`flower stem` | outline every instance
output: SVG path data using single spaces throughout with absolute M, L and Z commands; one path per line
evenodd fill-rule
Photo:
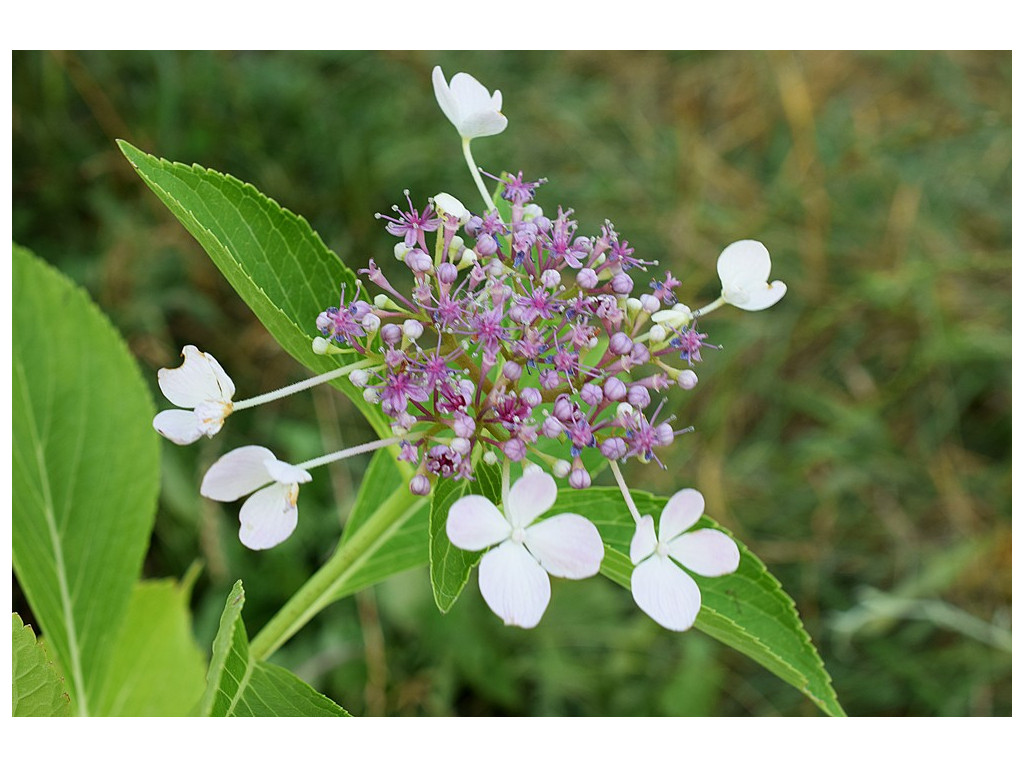
M 313 387 L 350 373 L 355 370 L 372 366 L 375 362 L 368 360 L 362 360 L 346 366 L 255 397 L 240 401 L 233 404 L 233 411 L 238 411 L 267 403 Z
M 479 191 L 482 196 L 488 211 L 496 210 L 494 204 L 488 193 L 471 152 L 470 145 L 471 139 L 467 138 L 463 138 L 462 145 L 464 154 L 467 164 Z
M 617 462 L 609 460 L 610 467 L 617 483 L 626 503 L 628 509 L 636 524 L 640 523 L 641 517 L 637 508 L 630 494 L 622 475 Z
M 693 312 L 692 314 L 694 318 L 707 314 L 722 306 L 726 303 L 723 295 L 719 297 L 719 298 L 702 308 Z
M 307 470 L 328 464 L 340 460 L 400 443 L 404 441 L 413 441 L 427 434 L 425 431 L 421 433 L 412 433 L 373 441 L 360 445 L 344 449 L 295 465 L 298 468 Z
M 403 483 L 379 506 L 375 512 L 342 543 L 328 561 L 307 581 L 263 628 L 250 643 L 250 653 L 256 660 L 265 660 L 323 609 L 336 600 L 339 590 L 345 586 L 348 579 L 414 514 L 426 503 L 427 497 L 414 497 Z

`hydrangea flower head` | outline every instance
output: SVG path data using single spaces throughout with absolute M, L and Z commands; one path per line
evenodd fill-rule
M 165 397 L 179 408 L 160 411 L 153 420 L 153 426 L 162 435 L 178 445 L 191 444 L 204 435 L 211 437 L 219 432 L 225 419 L 233 410 L 232 399 L 235 393 L 234 383 L 214 357 L 192 345 L 187 345 L 182 350 L 183 364 L 177 368 L 171 369 L 163 368 L 158 371 L 158 384 Z
M 652 516 L 646 514 L 640 520 L 630 546 L 630 557 L 635 567 L 631 579 L 631 589 L 638 606 L 659 624 L 670 630 L 685 631 L 693 625 L 700 609 L 701 597 L 697 584 L 682 567 L 707 578 L 735 572 L 740 560 L 738 546 L 723 532 L 706 528 L 688 532 L 704 512 L 704 497 L 695 489 L 683 489 L 671 497 L 662 511 L 657 536 Z
M 499 134 L 507 127 L 507 118 L 501 114 L 502 99 L 500 91 L 495 91 L 492 96 L 482 84 L 469 74 L 459 72 L 452 78 L 450 84 L 446 81 L 440 66 L 435 66 L 432 77 L 436 99 L 443 112 L 456 128 L 464 140 Z
M 536 522 L 537 518 L 553 506 L 557 495 L 555 480 L 545 473 L 535 471 L 524 474 L 509 490 L 500 511 L 486 496 L 470 495 L 460 498 L 450 508 L 446 528 L 449 539 L 457 547 L 471 552 L 488 548 L 479 565 L 479 582 L 481 593 L 489 607 L 508 625 L 531 628 L 538 624 L 550 600 L 550 575 L 570 579 L 583 579 L 597 574 L 605 549 L 593 522 L 577 514 L 564 513 Z

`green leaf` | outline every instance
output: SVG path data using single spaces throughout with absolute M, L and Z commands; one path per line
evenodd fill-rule
M 446 526 L 449 508 L 459 499 L 470 494 L 483 495 L 497 505 L 501 503 L 501 469 L 496 465 L 489 465 L 481 461 L 474 467 L 474 480 L 450 478 L 439 480 L 433 495 L 429 523 L 430 545 L 430 575 L 435 602 L 442 613 L 446 613 L 452 607 L 468 581 L 472 569 L 481 558 L 483 552 L 468 552 L 455 547 L 447 537 Z
M 428 499 L 407 492 L 408 509 L 379 547 L 347 574 L 334 594 L 335 599 L 354 593 L 400 572 L 425 565 L 428 561 L 428 515 L 421 512 Z M 363 480 L 356 500 L 342 536 L 342 545 L 394 492 L 409 487 L 393 456 L 385 451 L 378 451 L 371 461 Z
M 213 652 L 207 676 L 206 688 L 199 706 L 199 714 L 205 716 L 347 716 L 347 712 L 332 701 L 316 691 L 292 673 L 280 667 L 253 659 L 249 651 L 248 637 L 241 615 L 245 598 L 242 582 L 237 581 L 228 598 L 213 645 Z
M 317 334 L 315 322 L 319 312 L 337 303 L 342 285 L 348 297 L 355 296 L 355 275 L 323 242 L 304 218 L 286 210 L 251 186 L 232 177 L 199 166 L 174 163 L 149 155 L 121 140 L 117 145 L 147 185 L 197 240 L 236 291 L 284 350 L 310 369 L 320 374 L 339 367 L 334 357 L 313 354 L 311 344 Z M 381 436 L 391 436 L 389 426 L 380 409 L 367 403 L 344 376 L 331 383 L 347 394 Z
M 119 334 L 80 288 L 23 248 L 13 248 L 13 566 L 56 662 L 61 665 L 77 714 L 89 714 L 106 673 L 117 629 L 124 615 L 147 547 L 154 517 L 159 483 L 159 437 L 150 425 L 155 409 L 135 362 Z
M 745 654 L 806 695 L 823 711 L 831 715 L 844 715 L 822 661 L 802 624 L 793 602 L 759 559 L 737 540 L 742 559 L 735 573 L 713 579 L 691 574 L 700 587 L 703 602 L 695 627 Z M 592 488 L 560 495 L 549 515 L 570 512 L 582 515 L 595 522 L 605 543 L 606 553 L 601 569 L 602 574 L 629 590 L 632 566 L 628 553 L 635 527 L 617 488 Z M 641 515 L 651 515 L 658 521 L 667 499 L 634 491 L 633 498 Z M 723 530 L 704 515 L 695 526 Z
M 125 620 L 115 643 L 115 659 L 96 702 L 96 714 L 108 716 L 184 716 L 190 714 L 204 691 L 205 659 L 192 634 L 189 600 L 190 584 L 181 585 L 173 580 L 141 581 L 135 587 Z
M 12 712 L 14 716 L 69 716 L 71 712 L 70 699 L 61 677 L 48 657 L 44 645 L 37 641 L 31 627 L 25 625 L 15 612 L 12 616 L 13 633 L 12 642 Z

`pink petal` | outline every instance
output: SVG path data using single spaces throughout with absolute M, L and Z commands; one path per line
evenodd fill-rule
M 258 491 L 248 498 L 241 508 L 239 515 L 240 524 L 239 539 L 248 548 L 256 550 L 268 549 L 280 543 L 289 537 L 297 526 L 297 486 L 287 486 L 276 483 L 268 487 Z
M 479 567 L 479 582 L 481 593 L 491 610 L 507 624 L 529 629 L 538 624 L 550 599 L 550 581 L 548 575 L 537 561 L 522 545 L 509 540 L 484 555 Z
M 718 273 L 724 287 L 728 288 L 733 285 L 745 287 L 758 285 L 767 282 L 771 267 L 770 255 L 764 244 L 754 240 L 741 240 L 726 247 L 720 255 L 717 264 Z
M 204 433 L 199 420 L 192 410 L 169 409 L 158 413 L 153 420 L 153 426 L 159 434 L 179 445 L 188 445 L 198 440 Z
M 693 525 L 700 518 L 703 513 L 705 505 L 704 498 L 700 492 L 694 489 L 684 489 L 674 494 L 666 504 L 660 519 L 658 540 L 662 542 L 668 542 Z
M 631 541 L 630 550 L 630 560 L 635 565 L 654 553 L 657 545 L 657 538 L 655 534 L 653 517 L 645 514 L 637 525 L 637 529 Z
M 264 465 L 270 477 L 276 482 L 288 485 L 305 483 L 311 481 L 312 478 L 308 471 L 274 458 L 265 460 Z
M 575 513 L 564 513 L 542 521 L 526 529 L 524 543 L 529 551 L 552 576 L 574 579 L 587 578 L 598 573 L 604 554 L 604 546 L 597 529 L 591 521 Z
M 686 568 L 702 576 L 712 577 L 719 576 L 734 572 L 739 566 L 740 554 L 736 543 L 724 533 L 711 529 L 701 529 L 680 535 L 668 545 L 669 554 Z
M 177 368 L 171 369 L 163 368 L 158 371 L 158 382 L 161 390 L 167 399 L 180 408 L 193 408 L 204 400 L 217 400 L 222 398 L 222 391 L 217 372 L 209 361 L 214 359 L 202 352 L 192 345 L 188 345 L 181 351 L 185 361 Z
M 265 461 L 276 459 L 270 450 L 259 446 L 245 446 L 233 450 L 223 456 L 212 465 L 203 478 L 200 491 L 202 496 L 219 501 L 233 501 L 273 481 L 265 465 Z
M 685 631 L 693 625 L 699 611 L 701 599 L 699 589 L 693 579 L 666 557 L 655 555 L 642 562 L 634 568 L 631 579 L 632 594 L 638 606 L 661 626 L 674 631 Z
M 469 551 L 478 551 L 508 539 L 512 530 L 510 524 L 490 500 L 480 495 L 467 495 L 457 500 L 449 510 L 446 529 L 449 540 L 458 548 Z
M 531 472 L 524 475 L 512 485 L 505 503 L 505 514 L 514 527 L 526 527 L 534 520 L 553 506 L 557 497 L 557 487 L 553 478 L 544 472 Z

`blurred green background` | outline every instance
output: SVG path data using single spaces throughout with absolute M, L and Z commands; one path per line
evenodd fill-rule
M 680 423 L 697 427 L 662 455 L 670 471 L 630 465 L 631 485 L 666 494 L 691 484 L 706 495 L 709 512 L 760 556 L 793 597 L 848 712 L 855 715 L 1006 715 L 1010 713 L 1011 497 L 1010 471 L 1011 61 L 1010 53 L 428 53 L 13 52 L 13 237 L 84 285 L 129 341 L 162 409 L 155 369 L 176 365 L 181 346 L 192 342 L 221 360 L 245 398 L 305 375 L 273 342 L 198 246 L 137 177 L 113 143 L 120 137 L 153 154 L 234 174 L 305 218 L 353 269 L 373 256 L 386 265 L 394 240 L 373 217 L 411 192 L 418 204 L 441 190 L 474 201 L 456 134 L 434 103 L 429 70 L 467 71 L 504 96 L 507 132 L 473 143 L 477 161 L 493 174 L 505 169 L 550 179 L 537 196 L 542 207 L 575 207 L 582 234 L 595 234 L 607 217 L 643 258 L 657 259 L 683 280 L 680 299 L 696 307 L 716 297 L 715 260 L 725 244 L 748 237 L 763 240 L 773 255 L 773 275 L 790 285 L 784 302 L 762 313 L 719 310 L 702 327 L 724 350 L 706 352 L 697 390 L 670 395 Z M 695 632 L 675 636 L 645 619 L 625 592 L 600 579 L 555 583 L 549 612 L 534 632 L 506 628 L 485 608 L 473 582 L 448 616 L 437 615 L 426 574 L 412 571 L 327 610 L 274 657 L 357 715 L 815 714 L 810 702 L 744 657 Z M 246 625 L 256 631 L 331 551 L 365 465 L 360 459 L 332 467 L 303 490 L 301 524 L 292 539 L 269 553 L 246 552 L 237 541 L 236 508 L 205 502 L 197 494 L 200 475 L 221 452 L 253 441 L 294 462 L 370 438 L 370 431 L 338 392 L 324 389 L 235 415 L 217 440 L 163 451 L 164 485 L 146 576 L 180 576 L 197 557 L 205 566 L 193 597 L 198 641 L 208 649 L 225 596 L 236 578 L 246 582 Z M 30 616 L 16 585 L 14 609 Z M 76 322 L 54 307 L 54 322 Z

